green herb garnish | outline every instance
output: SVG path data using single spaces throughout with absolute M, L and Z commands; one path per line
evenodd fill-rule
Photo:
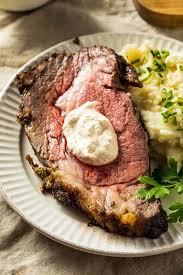
M 177 202 L 175 202 L 169 209 L 173 212 L 169 214 L 169 221 L 173 223 L 179 222 L 183 222 L 183 203 Z
M 179 65 L 180 70 L 183 71 L 183 65 Z
M 168 100 L 167 100 L 163 103 L 163 107 L 168 108 L 172 106 L 173 106 L 174 103 L 172 101 Z
M 170 53 L 169 52 L 168 50 L 163 50 L 160 52 L 159 50 L 155 49 L 156 50 L 151 50 L 151 54 L 152 54 L 154 58 L 158 58 L 159 59 L 168 57 Z
M 172 106 L 174 104 L 171 100 L 173 97 L 173 92 L 172 90 L 168 90 L 164 88 L 163 88 L 161 92 L 162 92 L 162 97 L 163 107 L 168 108 Z
M 164 88 L 161 90 L 163 95 L 162 99 L 163 101 L 172 99 L 173 95 L 173 91 L 171 90 L 172 89 L 168 90 Z
M 174 116 L 171 116 L 172 124 L 175 126 L 177 126 L 177 119 L 175 115 L 173 115 L 177 113 L 176 112 L 172 115 Z
M 176 116 L 177 112 L 172 112 L 168 110 L 166 111 L 161 113 L 162 117 L 163 115 L 163 119 L 164 123 L 166 123 L 171 119 L 174 125 L 176 125 Z
M 164 88 L 161 90 L 162 96 L 162 106 L 165 108 L 167 108 L 167 111 L 162 112 L 161 114 L 163 117 L 163 119 L 164 123 L 168 123 L 166 122 L 171 121 L 173 125 L 177 125 L 176 112 L 173 112 L 172 108 L 170 108 L 170 107 L 178 105 L 179 108 L 182 112 L 183 114 L 183 97 L 177 97 L 179 98 L 175 101 L 172 101 L 173 97 L 173 92 L 172 90 L 168 90 Z
M 138 76 L 139 76 L 145 73 L 146 71 L 140 67 L 139 67 L 137 68 L 136 68 Z
M 156 50 L 152 50 L 150 51 L 154 58 L 155 57 L 159 59 L 161 59 L 161 55 L 159 50 L 155 49 Z
M 146 60 L 146 56 L 144 56 L 140 61 L 140 65 L 143 65 Z
M 157 168 L 153 171 L 152 176 L 153 177 L 145 176 L 141 176 L 139 179 L 140 182 L 144 184 L 149 185 L 153 188 L 149 189 L 140 189 L 138 192 L 139 197 L 142 199 L 150 199 L 154 197 L 157 198 L 161 198 L 167 195 L 169 195 L 172 189 L 176 189 L 179 194 L 183 192 L 183 180 L 182 175 L 177 174 L 177 163 L 175 159 L 170 157 L 167 168 L 166 166 L 165 166 L 161 168 Z
M 162 58 L 164 58 L 168 57 L 170 53 L 169 52 L 168 50 L 162 50 L 161 53 Z
M 145 82 L 146 81 L 151 77 L 152 73 L 150 72 L 148 72 L 147 76 L 142 79 L 140 79 L 141 82 Z
M 183 131 L 183 128 L 176 128 L 177 131 Z
M 140 61 L 139 57 L 138 59 L 136 59 L 132 61 L 131 60 L 131 64 L 135 64 L 139 62 Z
M 170 158 L 168 164 L 168 166 L 162 166 L 164 167 L 154 169 L 153 174 L 152 172 L 152 177 L 146 176 L 141 176 L 139 179 L 140 182 L 144 184 L 152 186 L 152 188 L 150 189 L 142 189 L 145 190 L 145 191 L 143 195 L 144 196 L 140 195 L 140 198 L 151 199 L 154 197 L 157 198 L 161 198 L 165 196 L 170 194 L 170 193 L 174 188 L 178 194 L 182 194 L 183 192 L 183 185 L 182 168 L 178 173 L 177 170 L 177 162 L 174 158 Z M 140 190 L 139 191 L 141 194 Z
M 138 180 L 142 183 L 146 185 L 152 187 L 150 188 L 145 188 L 138 190 L 138 197 L 142 199 L 149 200 L 154 198 L 159 199 L 171 194 L 171 193 L 174 189 L 178 194 L 182 194 L 183 192 L 183 167 L 178 173 L 177 166 L 177 161 L 173 157 L 168 160 L 168 165 L 158 168 L 154 169 L 153 174 L 152 172 L 152 177 L 146 176 L 141 176 Z M 182 222 L 183 220 L 183 204 L 175 202 L 169 209 L 174 212 L 172 212 L 169 216 L 171 222 Z
M 158 74 L 162 79 L 163 77 L 163 76 L 159 71 Z
M 161 63 L 156 60 L 153 60 L 153 64 L 157 67 L 153 70 L 156 72 L 161 72 L 165 71 L 166 65 L 164 62 Z
M 183 97 L 178 97 L 177 101 L 176 102 L 179 106 L 183 106 Z
M 161 198 L 165 196 L 170 194 L 170 190 L 165 186 L 160 185 L 159 183 L 152 178 L 148 176 L 142 176 L 138 179 L 141 183 L 146 184 L 152 186 L 152 188 L 150 189 L 140 189 L 138 192 L 138 196 L 142 199 L 151 200 L 149 199 L 156 198 Z

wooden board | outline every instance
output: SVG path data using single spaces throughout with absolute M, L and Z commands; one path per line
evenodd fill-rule
M 150 23 L 156 25 L 156 26 L 171 27 L 182 27 L 183 29 L 183 0 L 133 0 L 135 6 L 141 17 Z

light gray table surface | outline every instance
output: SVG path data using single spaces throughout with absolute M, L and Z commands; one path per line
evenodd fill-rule
M 183 29 L 176 30 L 155 28 L 149 25 L 140 18 L 130 0 L 75 0 L 61 1 L 52 1 L 47 5 L 31 12 L 23 13 L 7 13 L 0 10 L 0 89 L 20 66 L 41 51 L 57 43 L 76 36 L 98 32 L 107 31 L 121 32 L 126 31 L 144 32 L 150 34 L 156 33 L 178 39 L 183 41 Z M 0 194 L 0 275 L 8 274 L 17 275 L 27 275 L 31 274 L 40 275 L 52 274 L 75 275 L 115 274 L 150 275 L 152 274 L 179 275 L 183 274 L 183 250 L 172 252 L 167 254 L 143 258 L 116 258 L 92 255 L 72 249 L 56 243 L 42 235 L 27 224 L 9 207 Z

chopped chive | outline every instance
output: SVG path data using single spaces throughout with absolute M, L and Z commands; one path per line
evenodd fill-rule
M 183 97 L 178 97 L 177 103 L 179 106 L 183 106 Z
M 153 50 L 150 51 L 153 56 L 154 58 L 155 56 L 155 54 Z
M 150 51 L 153 56 L 154 57 L 159 59 L 168 57 L 170 53 L 169 52 L 168 50 L 163 50 L 160 52 L 159 50 L 155 49 L 156 50 L 152 50 Z
M 137 69 L 136 67 L 137 73 L 139 76 L 145 73 L 146 71 L 140 67 L 138 67 Z
M 172 115 L 171 117 L 173 125 L 177 125 L 177 120 L 175 115 Z M 176 115 L 176 112 L 175 113 Z
M 146 59 L 145 55 L 140 61 L 140 65 L 143 65 L 145 60 L 146 60 Z
M 150 71 L 149 74 L 144 78 L 139 81 L 144 82 L 148 80 L 151 76 L 152 75 Z
M 180 70 L 183 71 L 183 65 L 179 65 Z
M 164 58 L 168 57 L 170 53 L 169 52 L 168 50 L 162 50 L 161 53 L 162 58 Z
M 163 77 L 163 76 L 159 71 L 158 74 L 162 79 Z
M 155 54 L 158 59 L 162 58 L 161 57 L 161 55 L 159 51 L 160 50 L 155 50 Z
M 160 50 L 154 49 L 156 50 L 152 50 L 150 51 L 154 58 L 155 57 L 159 59 L 161 59 L 161 55 L 159 51 Z
M 177 131 L 183 131 L 183 128 L 176 128 Z
M 169 100 L 167 100 L 163 103 L 163 107 L 167 108 L 171 107 L 174 103 Z
M 152 70 L 152 68 L 151 67 L 147 67 L 147 69 L 150 73 Z
M 163 72 L 165 70 L 166 66 L 167 65 L 163 62 L 164 63 L 161 63 L 156 60 L 154 60 L 153 63 L 156 67 L 154 70 L 156 72 Z
M 162 97 L 163 107 L 168 108 L 170 107 L 175 103 L 171 101 L 171 100 L 173 96 L 173 91 L 171 90 L 166 90 L 164 87 L 161 91 L 163 95 Z
M 132 61 L 131 60 L 131 64 L 135 64 L 139 62 L 140 61 L 139 57 L 138 59 L 136 59 Z
M 153 63 L 155 65 L 158 67 L 162 65 L 156 60 L 154 60 Z
M 170 99 L 173 97 L 173 93 L 172 90 L 168 90 L 167 93 L 167 98 Z
M 174 112 L 172 113 L 168 111 L 164 111 L 166 112 L 162 112 L 161 115 L 163 116 L 163 120 L 165 124 L 166 123 L 170 120 L 168 119 L 171 118 L 174 125 L 178 124 L 177 123 L 175 114 L 176 115 L 178 113 Z
M 162 88 L 161 90 L 164 94 L 166 92 L 166 88 Z
M 170 115 L 169 114 L 167 110 L 166 112 L 162 112 L 161 114 L 163 117 L 164 124 L 165 123 L 167 123 Z

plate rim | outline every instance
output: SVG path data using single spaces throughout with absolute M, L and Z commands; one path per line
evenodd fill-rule
M 161 247 L 148 250 L 145 252 L 134 252 L 126 252 L 128 251 L 122 252 L 116 252 L 109 250 L 110 251 L 99 250 L 101 249 L 88 248 L 85 246 L 81 246 L 77 244 L 77 245 L 71 242 L 68 242 L 61 238 L 59 239 L 53 235 L 51 235 L 44 230 L 35 224 L 34 224 L 19 211 L 13 203 L 9 200 L 1 186 L 0 185 L 0 190 L 6 202 L 23 220 L 23 221 L 27 223 L 37 231 L 52 240 L 58 243 L 77 250 L 91 254 L 104 256 L 115 257 L 134 258 L 146 257 L 163 254 L 177 250 L 183 248 L 183 243 L 177 244 L 178 245 L 172 244 L 163 248 Z
M 173 243 L 169 245 L 165 245 L 165 247 L 158 247 L 146 249 L 144 252 L 131 251 L 129 253 L 128 251 L 118 252 L 110 250 L 105 250 L 93 248 L 89 248 L 85 246 L 73 243 L 74 242 L 69 242 L 60 237 L 58 239 L 55 235 L 50 234 L 45 230 L 29 220 L 22 212 L 17 209 L 15 204 L 8 197 L 3 189 L 3 184 L 0 184 L 0 190 L 5 200 L 12 209 L 25 221 L 31 226 L 44 235 L 53 240 L 57 242 L 78 250 L 81 251 L 98 255 L 118 257 L 142 257 L 156 255 L 161 254 L 180 249 L 183 247 L 183 241 L 178 243 Z M 0 97 L 0 101 L 3 101 L 4 98 L 8 89 L 13 83 L 17 75 L 18 74 L 23 71 L 37 61 L 45 56 L 50 56 L 52 51 L 57 49 L 58 47 L 68 43 L 72 42 L 74 38 L 69 39 L 56 44 L 43 51 L 32 58 L 17 70 L 10 79 L 4 87 L 1 92 Z M 79 38 L 87 38 L 92 36 L 102 35 L 110 37 L 112 35 L 132 35 L 130 36 L 136 35 L 140 36 L 146 39 L 157 39 L 157 38 L 165 40 L 170 41 L 183 46 L 183 42 L 178 40 L 162 36 L 163 35 L 155 35 L 153 34 L 147 35 L 141 32 L 119 32 L 121 33 L 113 32 L 99 32 L 92 34 L 79 36 Z

